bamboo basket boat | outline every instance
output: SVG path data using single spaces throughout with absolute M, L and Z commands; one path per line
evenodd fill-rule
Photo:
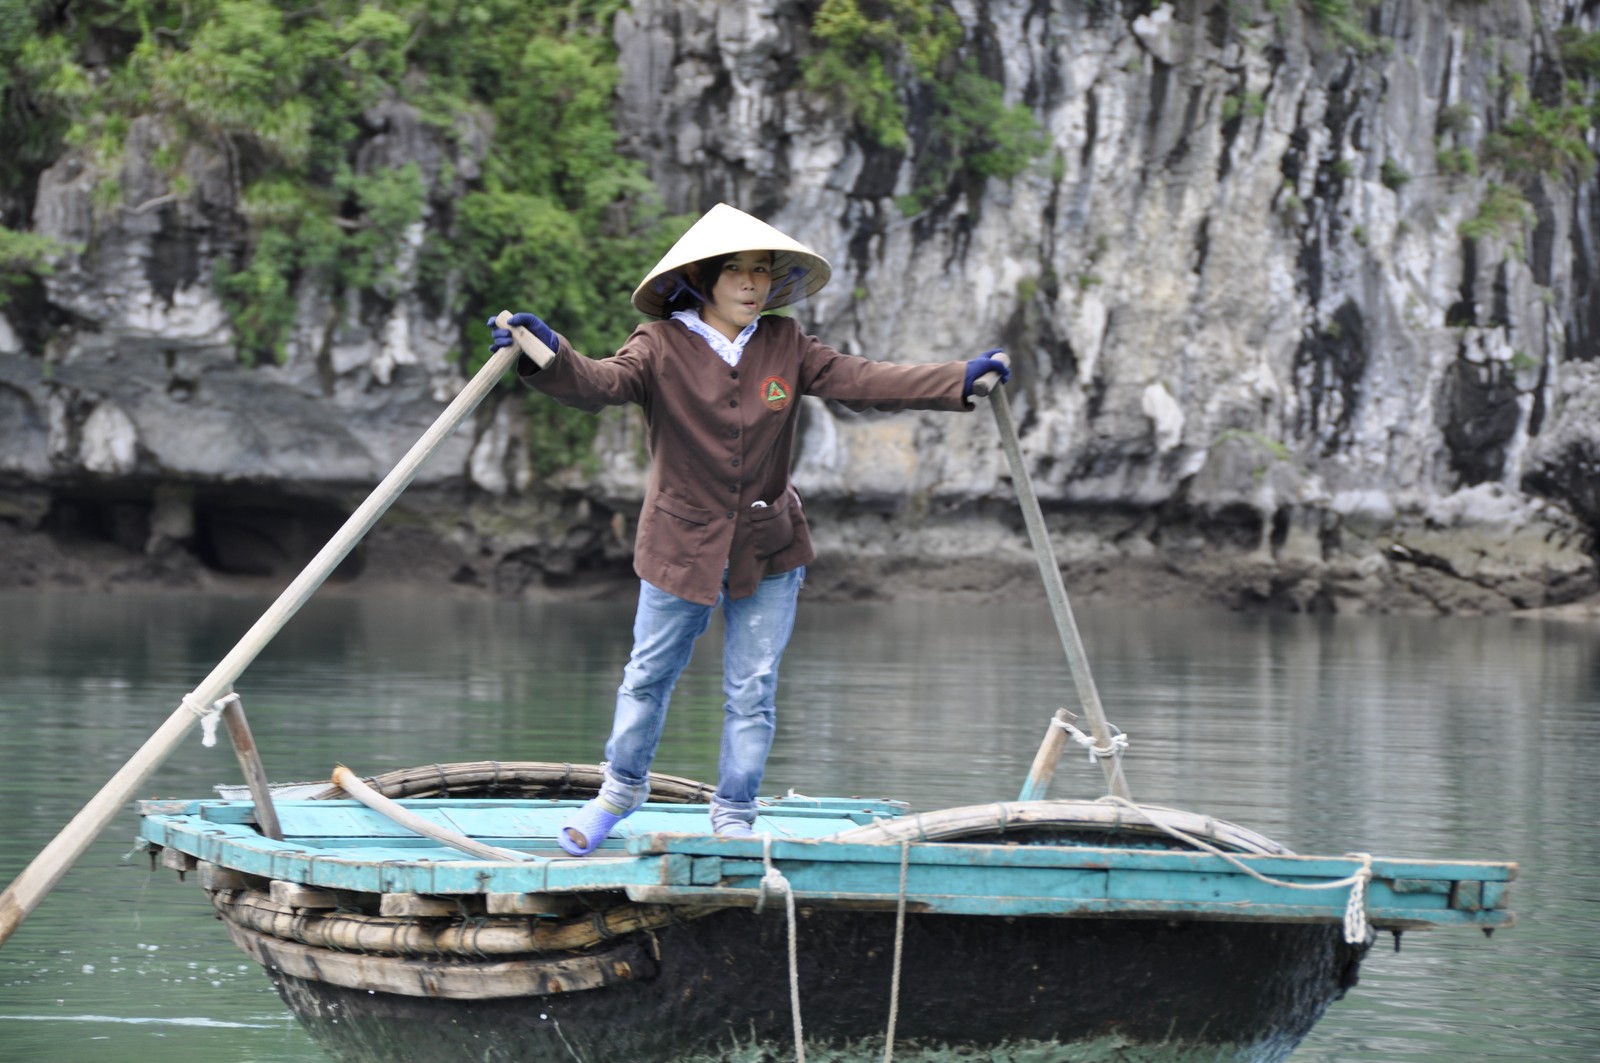
M 763 803 L 757 840 L 707 834 L 709 787 L 691 780 L 654 776 L 651 800 L 590 858 L 567 858 L 554 843 L 559 824 L 599 785 L 599 766 L 488 761 L 409 768 L 364 781 L 384 798 L 517 857 L 486 861 L 405 830 L 335 786 L 275 805 L 284 839 L 263 837 L 250 799 L 140 803 L 141 837 L 156 865 L 196 874 L 235 943 L 265 969 L 286 1004 L 329 1055 L 346 1063 L 408 1063 L 447 1058 L 621 1060 L 643 1063 L 797 1058 L 926 1060 L 1282 1060 L 1351 985 L 1378 929 L 1510 925 L 1505 893 L 1515 865 L 1299 856 L 1247 828 L 1189 813 L 1113 801 L 1009 801 L 914 814 L 894 801 L 786 796 Z M 1351 941 L 1349 911 L 1353 881 L 1362 882 L 1362 936 Z

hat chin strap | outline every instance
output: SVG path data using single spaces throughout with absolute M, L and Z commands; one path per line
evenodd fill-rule
M 773 286 L 764 305 L 770 306 L 778 299 L 785 296 L 796 287 L 808 271 L 804 267 L 792 266 L 786 272 L 781 282 Z
M 653 286 L 657 294 L 662 296 L 664 310 L 668 306 L 679 296 L 686 293 L 692 295 L 703 304 L 709 302 L 706 296 L 695 289 L 686 282 L 679 272 L 675 271 L 657 280 Z

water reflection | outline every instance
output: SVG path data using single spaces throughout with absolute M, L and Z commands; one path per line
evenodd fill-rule
M 1295 1058 L 1315 1061 L 1600 1058 L 1600 868 L 1591 800 L 1600 782 L 1600 642 L 1592 625 L 1518 620 L 1357 619 L 1080 609 L 1078 618 L 1106 712 L 1133 738 L 1126 772 L 1136 797 L 1231 818 L 1302 851 L 1519 860 L 1524 872 L 1512 895 L 1521 925 L 1488 941 L 1475 934 L 1412 935 L 1400 955 L 1374 953 L 1353 996 L 1337 1005 Z M 329 600 L 306 607 L 238 684 L 273 777 L 320 779 L 340 760 L 365 773 L 441 759 L 596 760 L 628 645 L 629 606 L 612 603 L 513 605 L 465 602 Z M 765 790 L 895 796 L 921 808 L 1015 797 L 1052 712 L 1076 700 L 1055 629 L 1044 606 L 806 605 L 783 671 L 779 733 Z M 319 1055 L 210 917 L 199 892 L 124 860 L 134 828 L 130 813 L 99 841 L 0 954 L 0 1059 L 27 1060 L 317 1060 Z M 268 603 L 217 597 L 0 596 L 0 791 L 13 829 L 0 839 L 0 877 L 8 882 L 231 648 Z M 679 687 L 657 768 L 712 779 L 720 724 L 719 633 L 714 627 Z M 192 795 L 238 776 L 230 751 L 189 740 L 148 784 L 149 795 Z M 1070 751 L 1052 793 L 1098 794 L 1100 771 Z

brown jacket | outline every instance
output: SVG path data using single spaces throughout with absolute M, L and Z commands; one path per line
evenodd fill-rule
M 963 410 L 964 362 L 916 365 L 887 364 L 842 354 L 802 332 L 793 318 L 766 316 L 750 340 L 737 367 L 730 367 L 698 336 L 674 319 L 641 324 L 613 358 L 593 361 L 575 352 L 563 336 L 555 358 L 542 370 L 526 357 L 519 360 L 519 377 L 568 406 L 593 413 L 608 405 L 635 403 L 644 409 L 652 465 L 636 538 L 635 571 L 644 580 L 680 598 L 708 605 L 716 601 L 726 563 L 732 599 L 752 595 L 761 577 L 805 565 L 815 557 L 806 521 L 788 476 L 801 396 L 808 394 L 875 409 Z

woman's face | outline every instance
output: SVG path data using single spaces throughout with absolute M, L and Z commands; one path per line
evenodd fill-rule
M 744 251 L 730 258 L 723 265 L 703 309 L 703 319 L 730 339 L 734 338 L 758 316 L 766 303 L 770 292 L 772 256 L 769 251 Z

